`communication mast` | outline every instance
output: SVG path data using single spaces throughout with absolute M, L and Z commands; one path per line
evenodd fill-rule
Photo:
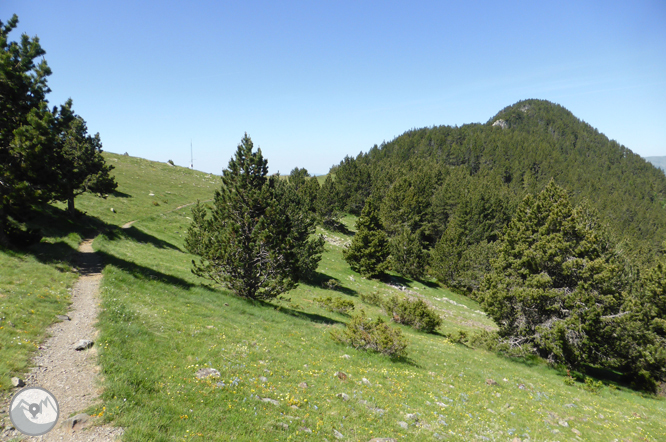
M 193 169 L 193 154 L 192 143 L 192 139 L 191 142 L 191 163 L 190 168 Z

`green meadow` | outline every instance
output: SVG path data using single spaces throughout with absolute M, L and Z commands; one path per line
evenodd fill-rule
M 468 334 L 496 328 L 475 302 L 429 281 L 413 281 L 394 276 L 384 281 L 363 279 L 342 260 L 342 248 L 352 239 L 355 217 L 342 219 L 351 234 L 318 230 L 328 241 L 314 281 L 302 284 L 270 303 L 244 301 L 190 273 L 192 257 L 183 246 L 191 215 L 190 202 L 210 200 L 220 181 L 213 175 L 125 156 L 106 154 L 119 183 L 118 192 L 105 200 L 85 195 L 77 198 L 77 208 L 86 213 L 78 223 L 52 222 L 43 240 L 24 253 L 0 253 L 0 318 L 0 388 L 8 394 L 10 377 L 28 370 L 30 354 L 44 337 L 44 328 L 67 308 L 69 291 L 76 277 L 73 255 L 80 238 L 97 233 L 93 246 L 104 260 L 98 347 L 103 391 L 101 405 L 87 411 L 100 417 L 101 421 L 125 427 L 125 441 L 235 440 L 240 441 L 332 440 L 368 441 L 377 436 L 409 441 L 445 440 L 466 441 L 664 440 L 666 429 L 666 403 L 663 398 L 647 395 L 603 379 L 603 387 L 576 382 L 568 386 L 566 374 L 534 359 L 507 357 L 453 342 L 448 336 L 461 330 Z M 436 334 L 425 334 L 397 324 L 408 340 L 408 357 L 396 361 L 334 343 L 329 332 L 344 327 L 350 316 L 328 311 L 315 300 L 326 296 L 353 301 L 356 313 L 362 309 L 371 317 L 386 316 L 378 307 L 363 302 L 362 295 L 388 296 L 407 292 L 428 301 L 445 320 Z M 196 374 L 202 368 L 215 368 L 221 375 L 199 379 Z M 63 206 L 57 205 L 43 216 L 61 220 Z M 119 227 L 132 220 L 137 222 L 125 230 Z

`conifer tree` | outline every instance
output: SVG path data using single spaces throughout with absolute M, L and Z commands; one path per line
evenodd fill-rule
M 617 360 L 617 368 L 627 374 L 634 386 L 644 389 L 655 391 L 657 387 L 657 382 L 666 382 L 666 262 L 660 261 L 652 268 L 642 274 L 634 295 L 628 299 L 623 308 L 623 312 L 611 319 L 614 323 L 617 337 L 616 344 L 613 349 Z
M 15 15 L 5 24 L 0 21 L 0 245 L 9 245 L 10 217 L 34 204 L 50 200 L 49 190 L 55 180 L 52 166 L 53 160 L 55 137 L 53 129 L 55 122 L 46 105 L 45 96 L 50 90 L 47 85 L 47 78 L 52 72 L 44 59 L 36 61 L 45 54 L 37 37 L 31 38 L 24 34 L 20 42 L 9 42 L 9 33 L 18 25 L 18 17 Z
M 303 203 L 306 210 L 311 213 L 316 214 L 317 205 L 317 201 L 321 186 L 320 186 L 318 181 L 316 177 L 313 177 L 306 179 L 305 184 L 298 189 L 299 194 L 301 194 L 303 198 Z
M 390 261 L 392 269 L 403 276 L 413 279 L 420 279 L 424 277 L 427 264 L 427 254 L 424 248 L 425 244 L 422 241 L 419 233 L 411 233 L 408 229 L 404 229 L 400 234 L 394 237 L 389 240 L 390 248 Z
M 199 263 L 193 261 L 193 272 L 198 275 L 210 279 L 227 287 L 241 297 L 253 299 L 270 299 L 294 287 L 300 277 L 317 267 L 323 247 L 323 240 L 309 237 L 314 231 L 314 222 L 300 211 L 294 210 L 294 196 L 292 186 L 283 187 L 278 178 L 267 179 L 268 167 L 260 149 L 254 153 L 252 140 L 245 134 L 222 177 L 222 187 L 215 195 L 211 218 L 206 217 L 206 210 L 198 204 L 193 211 L 194 217 L 185 242 L 188 250 L 202 257 Z
M 338 208 L 339 200 L 339 196 L 336 184 L 329 173 L 320 189 L 317 197 L 316 204 L 317 217 L 322 225 L 327 228 L 334 229 L 338 227 L 340 214 Z
M 570 203 L 567 193 L 552 181 L 535 197 L 529 196 L 524 199 L 505 231 L 491 274 L 486 277 L 483 284 L 483 307 L 500 328 L 500 334 L 511 343 L 533 345 L 541 355 L 553 362 L 561 362 L 576 366 L 587 363 L 611 366 L 617 362 L 612 360 L 615 325 L 611 319 L 620 313 L 627 285 L 624 269 L 595 213 L 583 204 L 575 208 Z
M 377 205 L 371 197 L 366 202 L 362 212 L 356 224 L 357 231 L 349 247 L 343 250 L 343 254 L 344 258 L 353 270 L 366 277 L 374 277 L 383 274 L 388 268 L 389 247 L 388 238 L 383 228 L 379 215 L 379 211 Z
M 113 191 L 118 187 L 114 177 L 109 174 L 114 166 L 107 165 L 102 155 L 102 144 L 98 133 L 93 136 L 88 134 L 85 120 L 72 111 L 72 100 L 70 99 L 58 111 L 54 110 L 57 122 L 57 131 L 56 164 L 52 165 L 58 177 L 57 181 L 54 185 L 54 199 L 58 200 L 67 201 L 69 215 L 73 216 L 75 212 L 74 198 L 85 192 L 97 193 L 103 195 Z

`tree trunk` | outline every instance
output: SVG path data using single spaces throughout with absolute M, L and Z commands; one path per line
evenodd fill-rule
M 6 226 L 6 222 L 4 209 L 1 205 L 0 208 L 0 246 L 5 247 L 9 247 L 10 245 L 9 238 L 6 233 L 5 230 Z
M 74 193 L 75 192 L 71 191 L 69 193 L 67 203 L 68 201 L 68 210 L 67 210 L 70 217 L 74 217 L 76 212 L 75 211 L 74 197 Z

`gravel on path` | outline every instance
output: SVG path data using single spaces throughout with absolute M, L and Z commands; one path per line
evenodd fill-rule
M 25 382 L 27 387 L 42 387 L 51 392 L 56 398 L 60 408 L 59 421 L 51 432 L 39 437 L 27 437 L 15 430 L 6 431 L 0 435 L 0 440 L 10 440 L 16 437 L 20 440 L 63 441 L 82 442 L 86 441 L 104 442 L 118 441 L 123 432 L 123 428 L 97 425 L 94 418 L 89 419 L 87 423 L 72 430 L 64 427 L 63 422 L 71 416 L 82 412 L 88 407 L 95 404 L 102 389 L 98 383 L 98 372 L 96 344 L 87 350 L 77 351 L 73 349 L 79 340 L 85 339 L 95 341 L 98 333 L 95 326 L 99 309 L 99 288 L 102 277 L 102 261 L 92 248 L 93 239 L 87 239 L 80 244 L 77 258 L 80 276 L 73 288 L 70 310 L 67 315 L 72 319 L 54 323 L 46 332 L 51 336 L 41 346 L 33 362 L 34 369 L 26 376 Z

